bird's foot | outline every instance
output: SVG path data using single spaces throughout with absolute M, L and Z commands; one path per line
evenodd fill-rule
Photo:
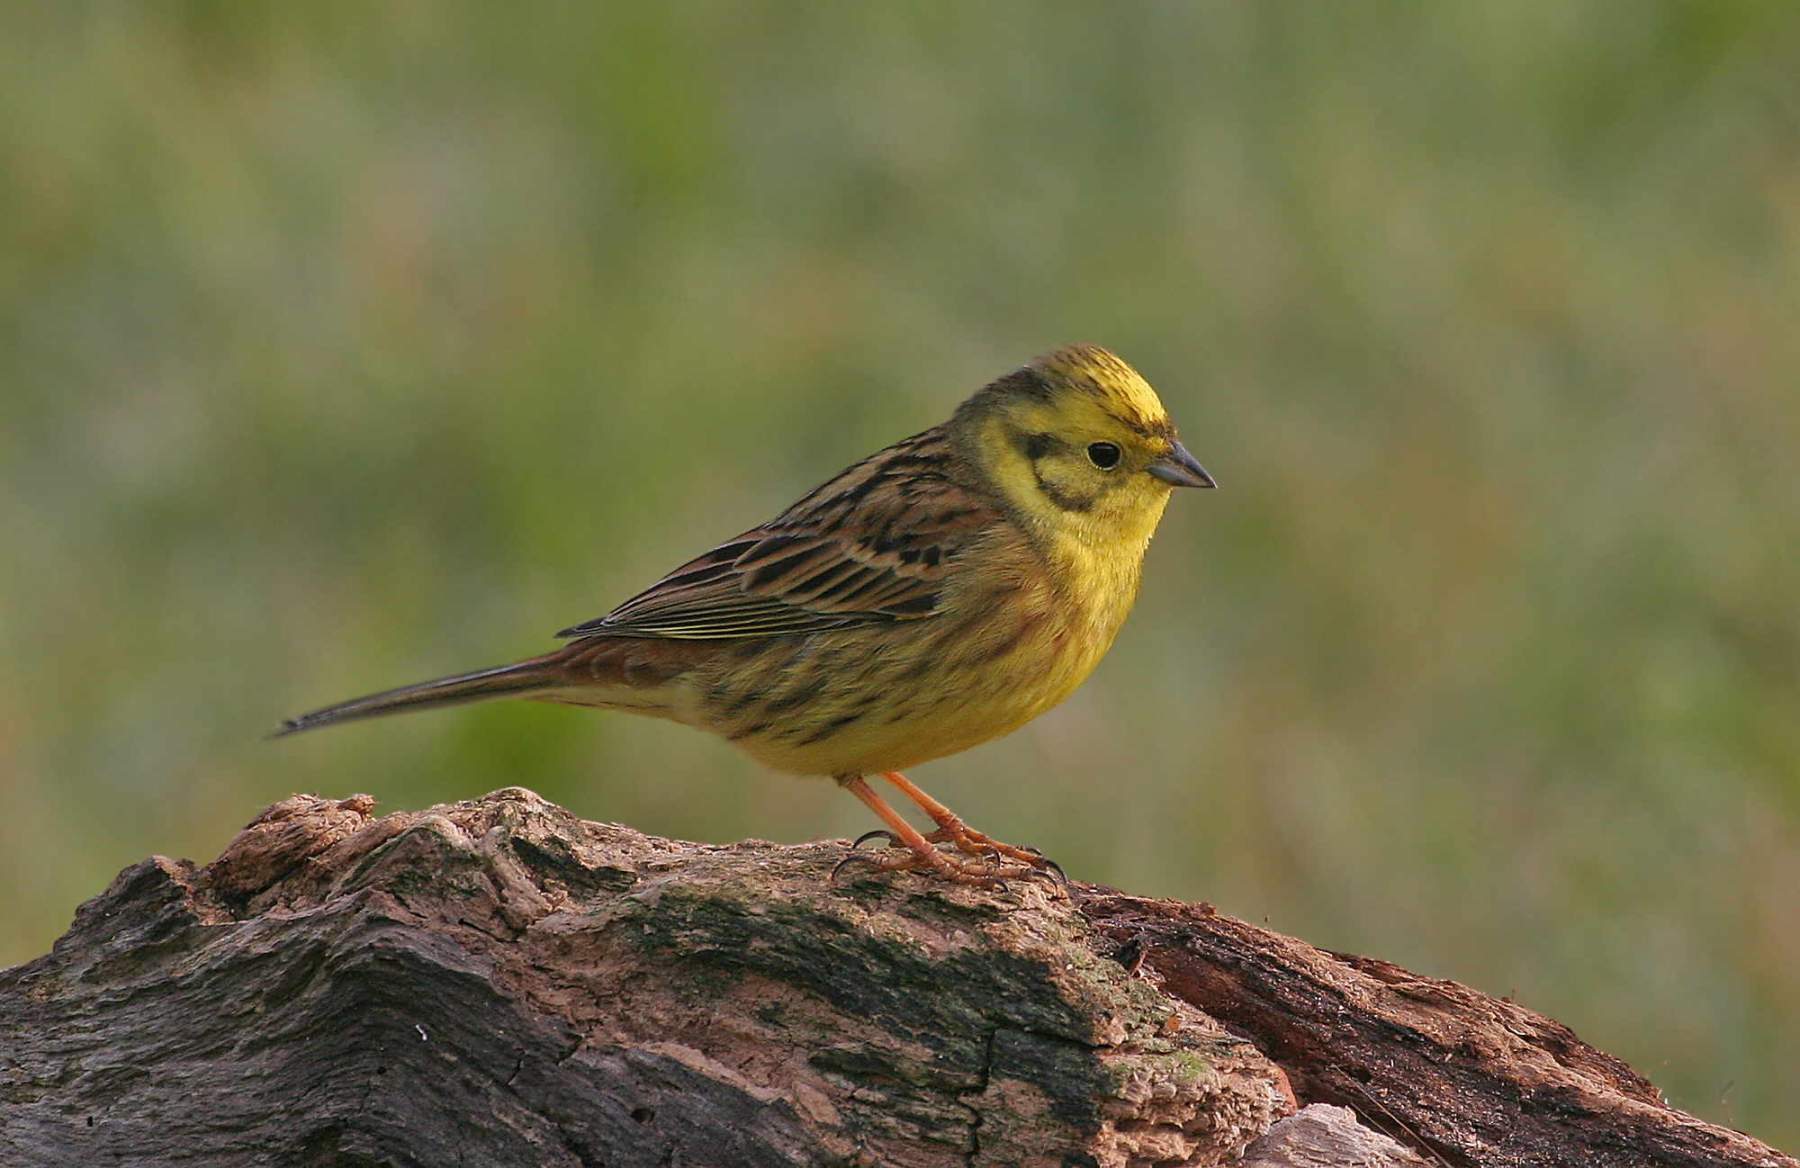
M 896 771 L 887 771 L 881 776 L 893 785 L 930 817 L 938 827 L 924 839 L 932 843 L 951 843 L 962 854 L 985 857 L 997 865 L 1009 859 L 1016 866 L 1028 867 L 1038 874 L 1050 876 L 1066 888 L 1069 882 L 1061 867 L 1034 849 L 1005 844 L 971 828 L 946 806 L 922 790 L 904 775 Z
M 1008 880 L 1044 878 L 1066 884 L 1059 867 L 1039 857 L 1040 864 L 1006 862 L 1005 854 L 995 849 L 983 849 L 970 853 L 981 856 L 981 862 L 974 862 L 929 846 L 915 847 L 886 831 L 876 830 L 864 834 L 851 845 L 851 849 L 832 869 L 830 880 L 834 883 L 845 868 L 854 864 L 865 864 L 878 872 L 912 871 L 957 884 L 1005 890 Z M 882 852 L 860 850 L 860 844 L 884 837 L 889 847 Z
M 1058 864 L 1033 848 L 1015 846 L 998 841 L 966 825 L 958 816 L 950 815 L 939 821 L 939 827 L 924 838 L 934 843 L 952 843 L 961 853 L 991 857 L 1003 857 L 1028 866 L 1041 873 L 1053 875 L 1056 880 L 1066 886 L 1067 878 Z

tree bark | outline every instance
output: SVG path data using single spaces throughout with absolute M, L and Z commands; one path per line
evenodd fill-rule
M 1452 983 L 1418 978 L 1383 962 L 1332 954 L 1193 906 L 1033 881 L 989 892 L 849 869 L 835 886 L 826 877 L 844 845 L 691 845 L 579 819 L 520 789 L 474 801 L 373 818 L 373 800 L 293 797 L 266 810 L 208 866 L 153 857 L 123 871 L 44 958 L 0 973 L 0 1164 L 8 1165 L 1054 1165 L 1799 1165 L 1770 1148 L 1670 1109 L 1645 1080 L 1548 1019 Z

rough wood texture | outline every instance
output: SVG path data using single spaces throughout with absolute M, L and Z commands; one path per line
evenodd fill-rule
M 1668 1106 L 1654 1086 L 1621 1061 L 1582 1042 L 1569 1028 L 1504 999 L 1496 999 L 1454 982 L 1420 977 L 1387 962 L 1323 951 L 1303 942 L 1214 913 L 1208 906 L 1095 894 L 1081 908 L 1101 933 L 1118 941 L 1174 995 L 1254 1040 L 1288 1075 L 1300 1100 L 1349 1106 L 1368 1124 L 1454 1165 L 1495 1165 L 1717 1168 L 1727 1165 L 1795 1166 L 1797 1162 L 1738 1132 L 1705 1123 Z
M 291 798 L 267 810 L 206 867 L 154 857 L 128 869 L 86 906 L 49 956 L 0 974 L 0 1164 L 601 1165 L 1201 1165 L 1235 1163 L 1247 1145 L 1258 1168 L 1410 1162 L 1343 1112 L 1313 1108 L 1269 1131 L 1296 1101 L 1338 1103 L 1440 1164 L 1796 1165 L 1765 1147 L 1665 1108 L 1647 1083 L 1552 1022 L 1450 983 L 1427 982 L 1380 963 L 1335 956 L 1193 907 L 1078 887 L 1073 902 L 1034 882 L 999 892 L 936 887 L 908 876 L 825 881 L 842 845 L 702 847 L 585 822 L 516 788 L 471 802 L 373 819 L 371 799 Z

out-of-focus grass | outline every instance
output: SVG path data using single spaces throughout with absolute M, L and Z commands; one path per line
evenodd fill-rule
M 938 420 L 976 383 L 1071 338 L 1112 344 L 1151 376 L 1224 491 L 1178 499 L 1151 554 L 1144 600 L 1112 657 L 1070 705 L 1011 738 L 918 774 L 978 825 L 1044 846 L 1076 875 L 1217 904 L 1312 939 L 1518 996 L 1641 1066 L 1681 1105 L 1793 1145 L 1800 1132 L 1800 472 L 1800 7 L 1772 4 L 860 6 L 706 5 L 516 12 L 488 5 L 10 6 L 0 20 L 0 768 L 0 960 L 38 953 L 117 868 L 151 851 L 208 857 L 262 804 L 295 790 L 371 791 L 392 808 L 525 783 L 585 814 L 694 838 L 804 838 L 863 829 L 862 810 L 827 786 L 764 775 L 717 741 L 668 725 L 521 704 L 423 716 L 269 744 L 259 736 L 282 715 L 347 694 L 524 654 L 875 447 Z

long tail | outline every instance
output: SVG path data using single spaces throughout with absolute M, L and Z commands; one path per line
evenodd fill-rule
M 560 675 L 553 654 L 512 664 L 427 681 L 348 700 L 286 720 L 271 737 L 278 737 L 341 722 L 514 695 L 555 687 Z

